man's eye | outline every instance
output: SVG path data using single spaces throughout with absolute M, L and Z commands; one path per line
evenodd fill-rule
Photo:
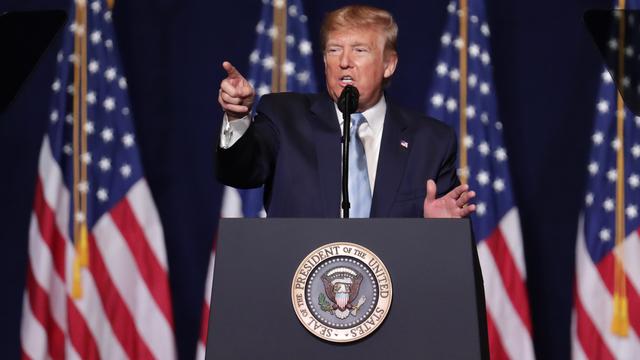
M 368 49 L 364 48 L 355 48 L 355 51 L 359 53 L 363 53 L 368 51 Z

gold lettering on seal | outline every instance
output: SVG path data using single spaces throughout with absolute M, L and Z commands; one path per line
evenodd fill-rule
M 392 282 L 385 266 L 371 250 L 354 243 L 340 242 L 325 245 L 309 253 L 300 264 L 294 274 L 291 289 L 292 303 L 297 316 L 304 327 L 316 336 L 323 339 L 334 342 L 350 342 L 367 336 L 374 332 L 384 320 L 387 315 L 392 299 Z M 312 303 L 307 303 L 307 286 L 313 286 L 314 290 L 318 286 L 314 277 L 313 284 L 310 283 L 310 278 L 317 267 L 332 258 L 341 257 L 357 259 L 370 268 L 369 277 L 375 278 L 378 286 L 378 296 L 372 313 L 368 313 L 368 317 L 358 319 L 359 324 L 339 325 L 335 328 L 325 324 L 325 320 L 321 320 L 317 316 L 327 317 L 326 322 L 328 324 L 335 322 L 331 316 L 317 309 Z M 318 312 L 314 316 L 311 311 Z

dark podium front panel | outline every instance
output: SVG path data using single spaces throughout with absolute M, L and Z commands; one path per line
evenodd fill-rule
M 441 219 L 222 219 L 217 248 L 206 359 L 213 359 L 399 359 L 473 359 L 486 357 L 486 325 L 484 321 L 484 301 L 469 220 Z M 350 343 L 333 343 L 314 337 L 298 320 L 291 301 L 291 283 L 299 263 L 314 249 L 332 242 L 350 242 L 364 246 L 376 254 L 388 268 L 393 284 L 393 299 L 387 318 L 378 329 L 366 338 Z

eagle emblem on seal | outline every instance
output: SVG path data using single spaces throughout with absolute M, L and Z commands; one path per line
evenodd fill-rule
M 356 303 L 355 301 L 358 295 L 363 276 L 357 271 L 348 267 L 336 267 L 325 272 L 321 277 L 324 287 L 325 292 L 320 294 L 318 299 L 320 307 L 323 311 L 331 313 L 340 319 L 346 319 L 349 315 L 356 316 L 359 309 L 366 301 L 366 296 L 361 296 Z

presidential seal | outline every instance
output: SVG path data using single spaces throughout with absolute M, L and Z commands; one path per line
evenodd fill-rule
M 388 271 L 380 259 L 368 249 L 357 244 L 340 242 L 325 245 L 310 253 L 301 263 L 296 271 L 292 283 L 292 303 L 297 316 L 306 329 L 318 337 L 333 342 L 351 342 L 368 336 L 383 322 L 390 308 L 392 297 L 392 284 Z

